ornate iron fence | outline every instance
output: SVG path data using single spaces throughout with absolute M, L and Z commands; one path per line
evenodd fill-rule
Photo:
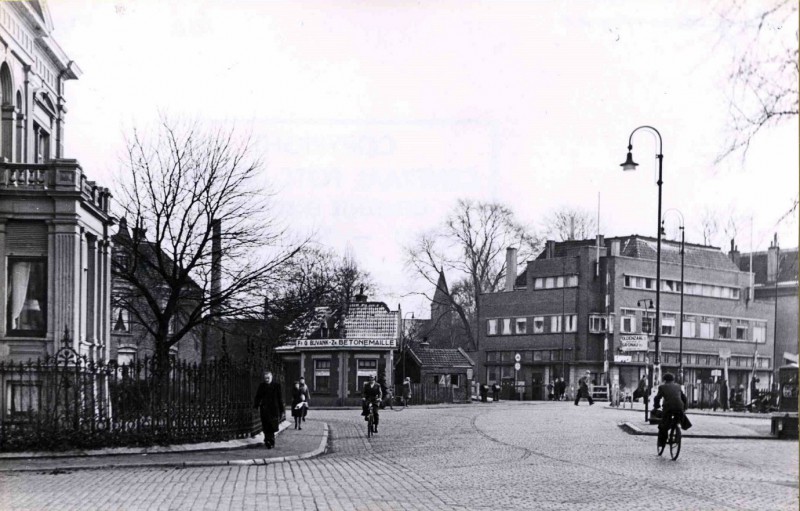
M 145 358 L 127 365 L 105 364 L 91 361 L 66 347 L 54 357 L 21 363 L 0 362 L 0 380 L 3 384 L 2 403 L 2 424 L 0 428 L 0 450 L 8 451 L 61 449 L 208 441 L 245 437 L 259 432 L 260 422 L 252 407 L 255 391 L 262 375 L 251 363 L 237 363 L 224 359 L 202 364 L 171 362 L 167 372 L 158 370 L 152 358 Z

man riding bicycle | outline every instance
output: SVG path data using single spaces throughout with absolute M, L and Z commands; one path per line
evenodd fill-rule
M 368 383 L 365 383 L 362 392 L 362 414 L 366 419 L 368 415 L 368 403 L 372 403 L 372 410 L 374 421 L 374 432 L 377 432 L 377 428 L 379 421 L 379 405 L 382 399 L 382 393 L 380 385 L 376 383 L 374 375 L 370 375 Z
M 670 373 L 666 373 L 663 377 L 664 384 L 660 385 L 657 393 L 654 399 L 654 411 L 661 408 L 661 401 L 663 398 L 663 414 L 658 429 L 658 447 L 666 445 L 669 430 L 671 423 L 671 418 L 679 423 L 682 421 L 687 404 L 687 399 L 680 386 L 675 381 L 674 375 Z

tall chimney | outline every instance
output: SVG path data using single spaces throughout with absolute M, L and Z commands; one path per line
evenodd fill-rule
M 547 240 L 546 245 L 546 257 L 547 259 L 551 259 L 555 257 L 555 246 L 556 242 L 553 240 Z
M 777 237 L 777 233 L 775 233 L 773 241 L 768 249 L 767 258 L 767 282 L 776 282 L 778 275 L 778 255 L 779 249 Z
M 513 291 L 517 275 L 517 249 L 508 246 L 506 256 L 506 276 L 505 291 Z
M 731 239 L 729 255 L 730 260 L 739 268 L 741 257 L 740 253 L 738 250 L 738 246 L 735 245 L 735 240 Z
M 218 297 L 221 291 L 221 260 L 222 256 L 221 241 L 221 220 L 214 220 L 212 223 L 212 244 L 211 289 L 211 293 L 215 298 Z

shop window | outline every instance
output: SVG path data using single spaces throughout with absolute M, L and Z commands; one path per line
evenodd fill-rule
M 543 316 L 533 317 L 533 333 L 544 333 L 544 325 L 545 321 Z
M 331 359 L 314 359 L 314 390 L 317 392 L 330 392 L 330 379 Z
M 497 335 L 497 320 L 495 319 L 489 319 L 487 322 L 487 335 Z
M 533 360 L 536 361 L 542 361 L 542 351 L 534 351 L 533 354 Z
M 357 387 L 359 391 L 363 388 L 364 384 L 368 382 L 370 376 L 374 376 L 377 380 L 377 375 L 378 359 L 357 359 Z
M 517 318 L 515 322 L 516 328 L 516 333 L 519 334 L 525 334 L 526 330 L 527 322 L 525 318 Z
M 7 279 L 8 287 L 7 318 L 7 327 L 9 335 L 32 336 L 44 336 L 46 332 L 47 288 L 47 258 L 8 258 L 8 272 Z

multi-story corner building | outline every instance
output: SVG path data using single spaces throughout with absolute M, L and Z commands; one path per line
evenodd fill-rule
M 26 360 L 54 353 L 65 345 L 94 360 L 108 360 L 110 346 L 111 234 L 112 218 L 109 213 L 110 192 L 89 179 L 76 161 L 64 157 L 63 145 L 65 132 L 65 81 L 78 78 L 80 70 L 51 37 L 53 29 L 45 4 L 35 1 L 0 2 L 0 39 L 5 49 L 0 58 L 0 260 L 4 265 L 0 282 L 0 361 Z M 1 395 L 14 397 L 16 391 L 2 389 Z
M 654 360 L 653 328 L 655 323 L 656 273 L 656 239 L 635 235 L 616 238 L 561 242 L 547 241 L 546 249 L 517 276 L 515 249 L 508 249 L 509 269 L 505 291 L 481 295 L 477 379 L 487 383 L 500 383 L 508 388 L 515 383 L 526 399 L 542 399 L 545 384 L 561 377 L 573 386 L 588 370 L 595 384 L 618 383 L 622 389 L 632 390 Z M 662 371 L 678 372 L 681 351 L 686 382 L 707 381 L 724 374 L 724 362 L 728 360 L 729 385 L 747 385 L 754 369 L 759 377 L 769 376 L 772 367 L 773 333 L 770 327 L 774 313 L 773 304 L 750 300 L 747 294 L 749 274 L 741 271 L 728 256 L 716 247 L 685 244 L 684 277 L 682 282 L 680 243 L 662 240 L 660 348 Z M 680 315 L 681 291 L 683 291 L 683 319 Z M 762 378 L 764 388 L 770 378 Z
M 778 246 L 777 234 L 767 251 L 740 254 L 732 247 L 736 262 L 743 271 L 750 271 L 751 259 L 753 271 L 753 295 L 756 301 L 772 302 L 775 307 L 772 323 L 775 337 L 774 355 L 776 368 L 788 363 L 798 363 L 798 302 L 798 248 L 782 249 Z

